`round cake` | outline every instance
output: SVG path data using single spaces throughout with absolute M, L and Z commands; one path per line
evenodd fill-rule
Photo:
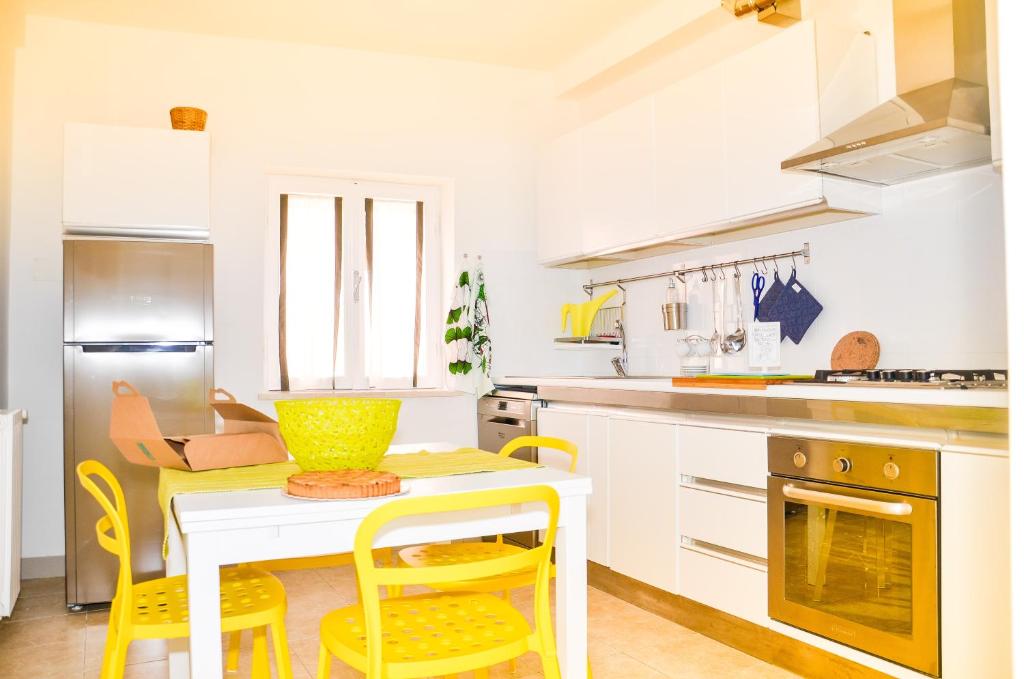
M 347 499 L 379 497 L 397 494 L 401 489 L 399 476 L 389 472 L 358 470 L 339 470 L 335 471 L 314 471 L 295 474 L 288 478 L 287 491 L 289 495 L 322 499 Z

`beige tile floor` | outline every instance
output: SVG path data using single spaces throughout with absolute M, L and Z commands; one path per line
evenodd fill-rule
M 791 677 L 795 676 L 654 615 L 597 590 L 590 589 L 590 654 L 594 676 L 598 679 L 733 679 Z M 63 578 L 26 581 L 13 617 L 0 623 L 0 677 L 7 679 L 97 679 L 107 627 L 107 611 L 68 613 L 64 605 Z M 285 584 L 289 600 L 287 623 L 294 679 L 315 678 L 318 644 L 318 625 L 322 614 L 356 600 L 352 567 L 278 573 Z M 163 641 L 133 642 L 124 679 L 151 679 L 167 677 L 166 646 Z M 514 676 L 505 665 L 490 670 L 495 679 L 512 676 L 522 679 L 541 679 L 540 666 L 533 654 L 521 658 Z M 525 589 L 515 594 L 516 605 L 531 618 L 531 592 Z M 361 676 L 335 660 L 331 679 L 348 679 Z M 249 677 L 248 636 L 243 645 L 243 666 L 237 677 Z

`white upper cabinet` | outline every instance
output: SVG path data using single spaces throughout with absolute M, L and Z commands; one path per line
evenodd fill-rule
M 814 24 L 806 20 L 723 62 L 723 111 L 725 135 L 725 163 L 729 173 L 728 213 L 731 220 L 800 203 L 819 199 L 823 193 L 819 177 L 783 172 L 779 164 L 786 158 L 820 139 Z
M 64 150 L 63 220 L 66 232 L 111 235 L 127 235 L 205 239 L 209 236 L 210 212 L 210 139 L 208 134 L 199 132 L 84 124 L 66 124 Z
M 877 201 L 846 189 L 836 192 L 830 184 L 827 205 L 822 179 L 816 175 L 782 172 L 781 162 L 820 139 L 818 69 L 814 21 L 804 21 L 776 32 L 765 40 L 577 129 L 578 137 L 566 135 L 549 146 L 549 159 L 540 181 L 541 261 L 550 263 L 605 262 L 616 259 L 602 256 L 686 247 L 675 239 L 703 236 L 706 242 L 761 235 L 770 216 L 772 233 L 807 226 L 811 216 L 817 225 L 849 218 L 852 214 L 877 212 Z M 861 97 L 875 79 L 874 65 L 867 69 L 855 58 L 856 86 L 846 77 L 830 92 L 830 102 L 840 103 Z M 786 210 L 814 205 L 819 213 L 782 215 Z M 550 235 L 543 233 L 548 224 L 559 224 Z
M 649 97 L 608 114 L 582 128 L 581 173 L 583 252 L 590 253 L 652 238 L 658 234 L 654 208 L 655 174 L 653 120 L 653 102 Z
M 661 234 L 684 233 L 694 227 L 723 220 L 727 217 L 727 169 L 725 163 L 725 133 L 722 108 L 723 88 L 723 68 L 716 65 L 662 90 L 654 96 L 655 178 L 655 206 Z
M 580 204 L 580 149 L 581 131 L 574 130 L 552 141 L 542 153 L 538 176 L 538 228 L 537 241 L 539 259 L 543 262 L 557 261 L 578 256 L 583 252 Z

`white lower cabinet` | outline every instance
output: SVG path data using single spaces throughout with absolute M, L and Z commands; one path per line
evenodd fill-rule
M 592 478 L 593 490 L 590 501 L 588 540 L 588 552 L 590 560 L 604 566 L 609 566 L 609 495 L 610 489 L 608 431 L 608 418 L 600 416 L 588 416 L 588 430 L 587 457 L 589 463 L 588 472 Z
M 613 417 L 608 419 L 609 465 L 609 527 L 610 569 L 669 592 L 676 592 L 678 540 L 676 513 L 677 494 L 675 440 L 675 424 L 645 422 Z
M 767 434 L 763 432 L 721 429 L 693 426 L 678 426 L 679 473 L 688 476 L 754 488 L 767 489 Z
M 767 520 L 766 497 L 752 493 L 742 495 L 714 489 L 707 489 L 696 484 L 679 488 L 679 529 L 682 536 L 719 546 L 763 559 L 767 559 Z
M 941 623 L 942 675 L 947 678 L 974 677 L 1009 677 L 1012 673 L 1011 609 L 1008 594 L 1011 582 L 1009 458 L 1004 454 L 987 455 L 944 450 L 940 456 L 940 505 Z
M 747 431 L 696 426 L 679 426 L 678 430 L 679 504 L 679 530 L 681 547 L 679 561 L 679 593 L 683 596 L 761 625 L 767 625 L 767 514 L 766 499 L 767 473 L 767 435 L 763 432 Z
M 767 571 L 765 566 L 700 546 L 684 546 L 679 551 L 679 594 L 695 601 L 763 626 L 768 625 L 767 600 Z
M 608 462 L 607 417 L 575 412 L 568 412 L 545 408 L 538 412 L 538 434 L 568 440 L 577 446 L 579 452 L 577 472 L 591 476 L 593 491 L 588 500 L 588 559 L 601 565 L 608 566 Z M 558 468 L 567 468 L 568 460 L 563 452 L 541 448 L 539 452 L 539 463 Z

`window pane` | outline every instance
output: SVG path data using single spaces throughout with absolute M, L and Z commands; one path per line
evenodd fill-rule
M 335 373 L 334 356 L 335 299 L 335 198 L 328 196 L 289 195 L 288 202 L 286 281 L 286 349 L 291 389 L 314 388 L 332 388 Z M 338 356 L 344 356 L 344 338 L 339 336 Z
M 416 203 L 410 201 L 373 200 L 371 299 L 367 349 L 367 372 L 371 385 L 412 386 L 416 300 Z

